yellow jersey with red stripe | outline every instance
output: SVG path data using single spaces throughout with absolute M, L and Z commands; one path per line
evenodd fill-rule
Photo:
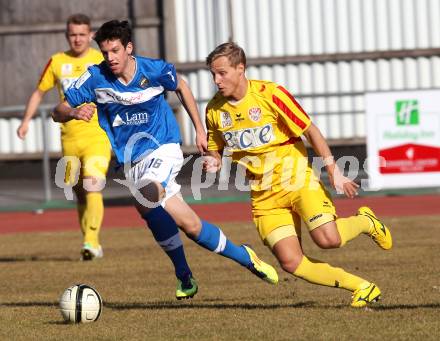
M 50 59 L 45 67 L 38 84 L 38 89 L 44 92 L 48 91 L 56 86 L 59 94 L 60 101 L 64 101 L 64 91 L 68 89 L 72 83 L 84 73 L 89 66 L 100 63 L 104 60 L 101 52 L 90 47 L 85 56 L 79 58 L 71 55 L 67 51 L 54 54 Z M 97 112 L 89 122 L 74 120 L 61 124 L 61 135 L 62 139 L 67 139 L 90 136 L 107 139 L 105 133 L 100 127 L 98 123 Z
M 281 191 L 283 182 L 289 181 L 299 172 L 304 174 L 308 168 L 307 159 L 307 152 L 300 136 L 306 131 L 311 124 L 311 120 L 292 95 L 283 87 L 273 82 L 257 80 L 249 80 L 246 96 L 238 102 L 230 102 L 219 93 L 209 102 L 206 111 L 206 121 L 208 132 L 208 150 L 222 151 L 225 147 L 232 151 L 232 160 L 246 167 L 248 177 L 251 181 L 251 191 L 262 191 L 266 190 Z

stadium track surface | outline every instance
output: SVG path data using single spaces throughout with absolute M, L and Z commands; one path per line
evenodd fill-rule
M 334 199 L 338 215 L 343 216 L 355 214 L 358 207 L 365 205 L 371 207 L 378 216 L 403 216 L 436 215 L 440 214 L 440 195 L 413 195 L 415 196 L 375 197 L 362 197 L 354 199 Z M 40 214 L 33 212 L 8 212 L 0 213 L 0 233 L 39 232 L 49 232 L 69 230 L 78 230 L 77 213 L 75 209 L 62 209 L 60 210 L 47 210 Z M 246 202 L 230 202 L 228 203 L 200 204 L 191 205 L 200 217 L 217 223 L 232 222 L 251 222 L 250 204 Z M 132 206 L 117 206 L 113 207 L 106 207 L 103 228 L 143 227 L 144 223 Z

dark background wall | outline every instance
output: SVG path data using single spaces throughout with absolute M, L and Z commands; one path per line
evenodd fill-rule
M 0 0 L 0 106 L 16 105 L 25 104 L 29 96 L 36 86 L 40 75 L 50 56 L 54 53 L 69 48 L 65 39 L 65 21 L 69 15 L 80 12 L 90 16 L 95 29 L 106 21 L 113 19 L 127 19 L 132 22 L 134 30 L 134 41 L 137 53 L 154 57 L 163 57 L 164 52 L 163 41 L 159 38 L 163 36 L 161 15 L 162 7 L 169 1 L 151 0 L 77 0 L 73 1 L 65 0 Z M 45 103 L 53 103 L 57 101 L 56 92 L 50 92 L 45 99 Z

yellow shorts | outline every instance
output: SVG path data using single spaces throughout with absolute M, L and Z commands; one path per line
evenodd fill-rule
M 336 216 L 335 208 L 329 193 L 315 176 L 310 176 L 305 186 L 297 191 L 289 191 L 283 190 L 276 192 L 270 191 L 252 192 L 252 205 L 254 222 L 261 238 L 265 244 L 272 248 L 276 242 L 289 236 L 301 236 L 301 220 L 304 222 L 310 231 L 328 222 L 335 220 Z
M 105 179 L 111 157 L 111 146 L 106 136 L 101 137 L 88 138 L 66 139 L 62 139 L 62 146 L 63 156 L 66 157 L 65 182 L 67 184 L 75 183 L 76 176 L 79 176 L 80 183 L 85 177 L 92 177 Z

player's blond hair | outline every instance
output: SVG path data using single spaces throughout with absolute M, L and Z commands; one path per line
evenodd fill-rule
M 206 63 L 209 67 L 218 57 L 227 57 L 231 65 L 235 67 L 240 64 L 243 64 L 246 68 L 246 56 L 244 50 L 240 46 L 233 42 L 228 42 L 222 44 L 218 46 L 206 57 Z
M 66 24 L 67 29 L 67 31 L 70 24 L 79 25 L 85 25 L 89 26 L 90 29 L 91 25 L 91 21 L 90 19 L 87 15 L 80 13 L 76 13 L 78 14 L 74 14 L 68 17 Z

